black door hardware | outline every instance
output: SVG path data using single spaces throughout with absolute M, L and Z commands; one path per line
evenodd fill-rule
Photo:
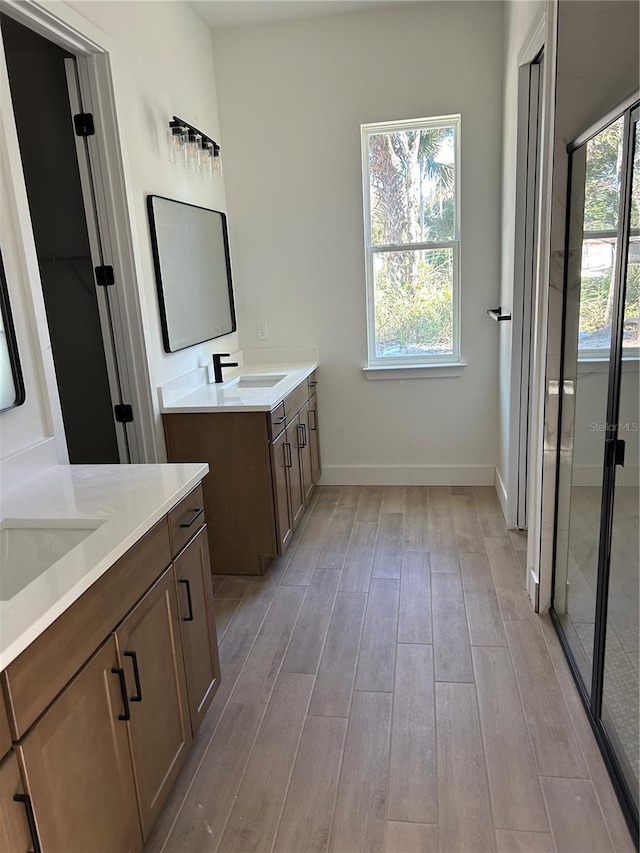
M 73 116 L 73 118 L 76 135 L 80 137 L 87 137 L 95 135 L 95 127 L 93 115 L 90 113 L 80 113 Z
M 292 468 L 292 457 L 291 444 L 285 441 L 283 445 L 285 450 L 285 466 L 288 468 Z
M 142 702 L 142 694 L 140 678 L 136 651 L 125 651 L 123 656 L 131 658 L 132 662 L 135 683 L 136 685 L 136 693 L 130 697 L 129 696 L 131 702 Z
M 27 795 L 18 793 L 13 796 L 13 801 L 24 804 L 26 812 L 26 817 L 34 853 L 41 853 L 41 848 L 39 842 L 31 798 Z
M 503 321 L 508 321 L 512 319 L 511 314 L 502 314 L 502 309 L 500 305 L 496 308 L 487 310 L 487 315 L 493 319 L 498 322 Z
M 189 521 L 181 522 L 180 525 L 181 528 L 190 528 L 194 523 L 199 516 L 204 512 L 204 508 L 195 508 L 190 512 L 194 513 Z
M 129 423 L 134 421 L 132 407 L 130 404 L 118 404 L 114 406 L 114 413 L 116 422 L 123 423 Z
M 113 286 L 115 283 L 114 271 L 113 266 L 107 265 L 103 265 L 95 268 L 96 285 L 104 287 Z
M 118 715 L 118 720 L 123 721 L 128 721 L 131 719 L 129 705 L 125 675 L 124 670 L 120 667 L 114 667 L 110 670 L 113 674 L 117 674 L 119 677 L 121 691 L 124 709 L 124 712 Z
M 185 585 L 186 592 L 187 596 L 188 612 L 188 616 L 183 617 L 183 621 L 194 621 L 192 598 L 191 594 L 190 583 L 188 579 L 180 579 L 178 582 Z

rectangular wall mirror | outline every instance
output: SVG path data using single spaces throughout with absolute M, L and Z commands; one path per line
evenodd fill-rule
M 234 332 L 236 328 L 226 217 L 224 213 L 153 195 L 148 197 L 148 209 L 165 352 L 172 352 Z
M 25 392 L 19 359 L 9 300 L 9 296 L 2 258 L 0 250 L 0 412 L 21 405 L 25 399 Z

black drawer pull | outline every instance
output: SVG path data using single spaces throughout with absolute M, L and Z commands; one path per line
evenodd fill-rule
M 310 387 L 314 387 L 318 385 L 318 382 L 315 380 L 310 380 L 308 384 L 309 384 Z
M 304 449 L 307 445 L 306 423 L 301 423 L 303 424 L 299 424 L 298 428 L 301 432 L 301 440 L 299 437 L 299 445 L 301 449 Z
M 124 651 L 124 657 L 130 657 L 132 661 L 134 676 L 136 687 L 136 694 L 130 697 L 129 698 L 131 702 L 142 702 L 142 694 L 140 678 L 136 651 Z
M 309 426 L 310 430 L 315 431 L 317 430 L 317 412 L 313 409 L 309 409 Z M 313 424 L 311 421 L 311 417 L 313 414 Z
M 14 794 L 13 801 L 24 804 L 26 812 L 26 817 L 33 848 L 33 853 L 41 853 L 41 849 L 38 838 L 37 831 L 31 798 L 25 794 Z
M 193 517 L 188 522 L 184 522 L 180 523 L 180 528 L 190 528 L 199 516 L 204 512 L 204 508 L 203 507 L 199 508 L 192 509 Z
M 188 610 L 189 616 L 183 617 L 183 621 L 194 621 L 192 598 L 191 594 L 190 583 L 188 579 L 180 579 L 178 582 L 185 585 L 187 597 Z
M 292 457 L 291 444 L 288 442 L 284 442 L 285 456 L 285 467 L 292 468 Z
M 125 674 L 124 670 L 120 667 L 113 667 L 111 671 L 113 674 L 117 674 L 119 677 L 122 697 L 124 709 L 123 713 L 118 715 L 118 720 L 123 721 L 129 721 L 131 718 L 130 713 Z
M 286 418 L 285 414 L 283 416 L 272 421 L 273 425 L 280 425 L 284 423 L 286 419 Z

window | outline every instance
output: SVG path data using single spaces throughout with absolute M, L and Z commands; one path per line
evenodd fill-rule
M 368 327 L 368 358 L 370 367 L 434 366 L 459 363 L 459 153 L 460 115 L 362 125 L 362 144 Z

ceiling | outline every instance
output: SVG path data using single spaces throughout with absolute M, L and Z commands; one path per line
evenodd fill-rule
M 215 28 L 301 19 L 337 14 L 395 5 L 406 0 L 192 0 L 189 4 L 200 18 L 211 27 Z

